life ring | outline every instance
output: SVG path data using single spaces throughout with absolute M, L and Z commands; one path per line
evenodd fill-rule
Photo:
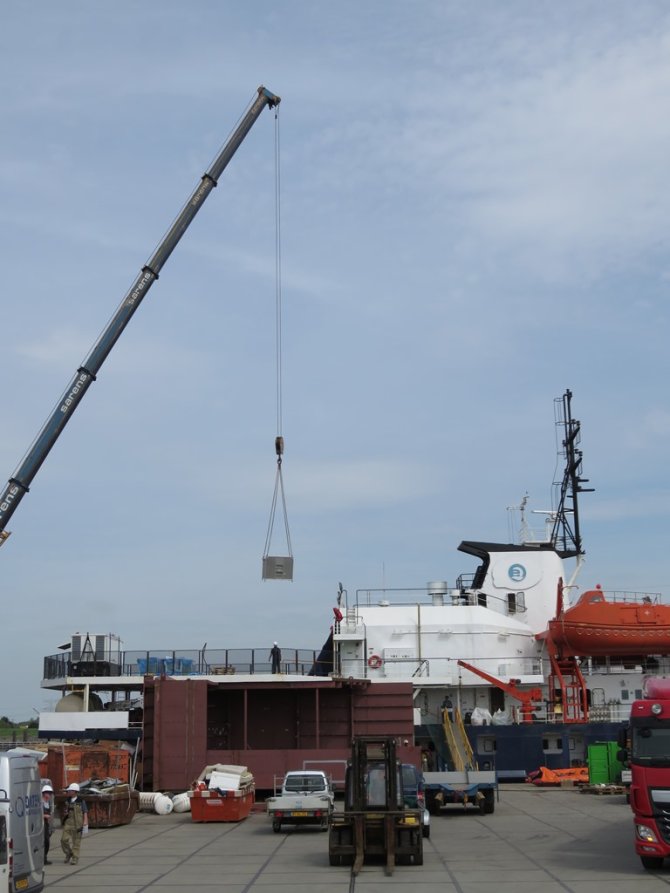
M 373 669 L 379 669 L 382 665 L 382 658 L 376 654 L 372 654 L 369 658 L 367 663 L 369 667 Z

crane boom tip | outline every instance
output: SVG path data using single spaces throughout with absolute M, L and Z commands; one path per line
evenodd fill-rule
M 268 105 L 271 107 L 275 107 L 281 102 L 281 98 L 268 89 L 261 85 L 258 89 L 259 95 L 263 95 L 268 101 Z

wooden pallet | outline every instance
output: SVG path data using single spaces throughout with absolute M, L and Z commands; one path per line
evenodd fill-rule
M 598 795 L 604 795 L 625 794 L 625 786 L 614 784 L 601 784 L 599 785 L 585 785 L 580 788 L 581 793 L 588 793 Z

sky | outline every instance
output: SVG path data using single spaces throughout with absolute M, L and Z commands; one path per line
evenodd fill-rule
M 670 594 L 667 544 L 670 516 L 668 360 L 670 7 L 664 2 L 387 0 L 289 1 L 119 0 L 111 4 L 4 1 L 0 46 L 0 301 L 3 364 L 2 485 L 12 474 L 121 300 L 262 84 L 281 97 L 278 115 L 264 110 L 118 342 L 8 524 L 12 534 L 0 551 L 4 619 L 0 625 L 0 714 L 21 721 L 55 703 L 41 688 L 42 660 L 75 632 L 118 633 L 127 649 L 269 648 L 275 638 L 286 648 L 320 648 L 328 633 L 337 588 L 419 587 L 476 570 L 476 560 L 457 551 L 463 539 L 509 542 L 511 507 L 529 493 L 529 508 L 548 510 L 558 465 L 554 399 L 570 388 L 582 428 L 583 472 L 595 490 L 580 502 L 586 562 L 580 585 Z M 274 440 L 284 436 L 283 483 L 295 570 L 293 581 L 262 581 L 261 570 L 277 470 Z M 272 532 L 270 553 L 287 554 L 281 508 Z M 277 293 L 281 295 L 281 354 L 277 356 Z

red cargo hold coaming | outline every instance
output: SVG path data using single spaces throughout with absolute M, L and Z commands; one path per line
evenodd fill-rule
M 342 780 L 353 736 L 382 734 L 397 736 L 404 761 L 418 763 L 421 750 L 413 746 L 414 720 L 412 682 L 375 684 L 358 681 L 311 680 L 254 682 L 223 677 L 221 683 L 195 679 L 145 678 L 144 694 L 144 739 L 143 786 L 145 790 L 184 790 L 189 788 L 204 766 L 216 763 L 246 765 L 254 776 L 257 790 L 273 790 L 275 778 L 297 768 L 325 769 L 336 783 L 340 773 Z

